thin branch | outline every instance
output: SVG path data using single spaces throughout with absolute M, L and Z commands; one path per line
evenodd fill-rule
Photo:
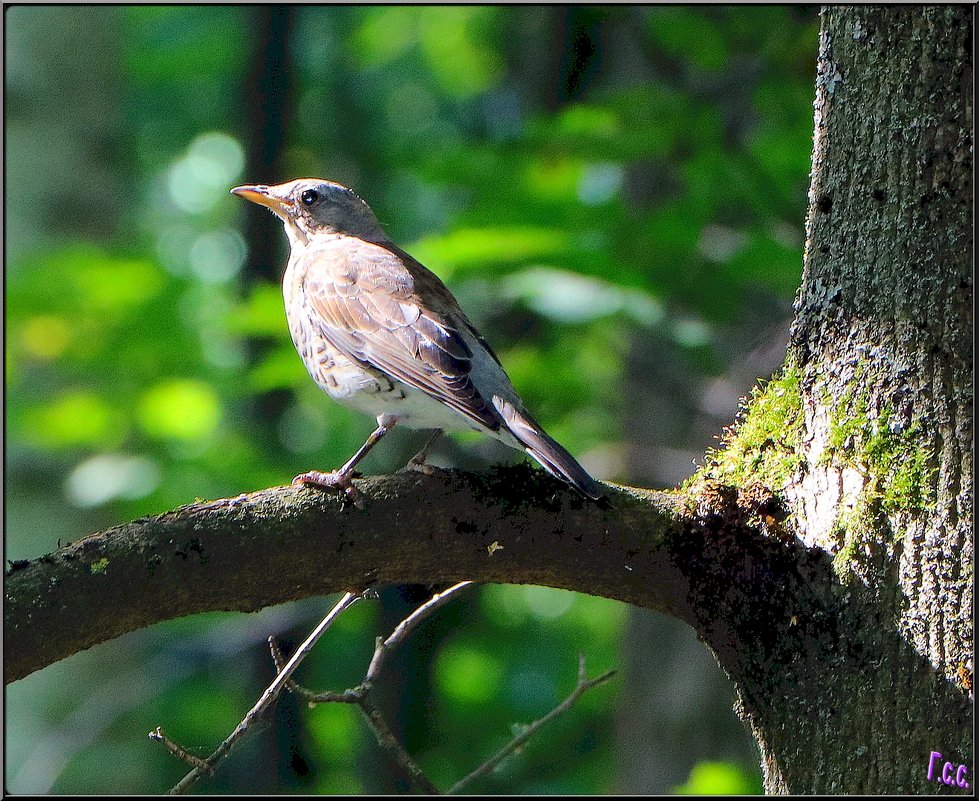
M 559 705 L 542 717 L 528 725 L 515 737 L 492 757 L 450 788 L 446 794 L 456 794 L 477 778 L 488 775 L 508 756 L 522 746 L 542 727 L 570 708 L 585 692 L 604 683 L 614 676 L 616 671 L 612 670 L 592 679 L 586 679 L 585 664 L 585 657 L 582 653 L 579 657 L 579 669 L 578 684 L 569 696 Z
M 456 584 L 440 593 L 436 594 L 408 617 L 401 621 L 388 638 L 382 642 L 378 641 L 373 657 L 364 680 L 364 684 L 370 686 L 379 674 L 381 666 L 388 653 L 398 646 L 422 620 L 448 601 L 459 591 L 473 582 L 468 580 Z
M 291 676 L 319 639 L 342 612 L 363 598 L 363 594 L 346 593 L 316 627 L 290 658 L 286 661 L 273 637 L 268 640 L 277 675 L 258 701 L 223 743 L 206 759 L 200 759 L 167 737 L 159 727 L 149 734 L 150 738 L 162 743 L 173 755 L 193 766 L 191 770 L 170 792 L 174 794 L 184 793 L 204 775 L 213 775 L 216 767 L 248 733 L 255 730 L 255 723 L 263 717 L 284 687 L 303 698 L 311 705 L 322 703 L 355 703 L 360 707 L 380 746 L 386 750 L 407 775 L 416 789 L 428 794 L 439 794 L 439 790 L 414 760 L 391 730 L 371 698 L 371 691 L 387 653 L 402 643 L 418 624 L 472 582 L 463 581 L 437 594 L 400 622 L 386 639 L 377 638 L 375 650 L 364 680 L 355 687 L 339 692 L 314 693 L 292 680 Z M 528 726 L 499 752 L 451 788 L 449 793 L 456 793 L 476 778 L 491 773 L 500 762 L 530 739 L 536 731 L 572 706 L 583 693 L 611 678 L 616 671 L 610 671 L 593 679 L 587 679 L 584 655 L 579 655 L 578 683 L 571 695 L 549 713 Z
M 162 728 L 158 726 L 155 730 L 149 733 L 149 738 L 161 743 L 175 756 L 200 771 L 209 774 L 213 772 L 205 760 L 190 753 L 181 746 L 172 740 L 163 732 Z
M 373 730 L 378 742 L 395 760 L 399 765 L 409 776 L 414 786 L 429 795 L 437 795 L 441 792 L 431 781 L 414 760 L 398 739 L 394 736 L 380 712 L 370 700 L 369 692 L 366 687 L 360 699 L 359 705 Z
M 308 654 L 318 640 L 342 612 L 361 599 L 361 595 L 347 592 L 313 630 L 288 661 L 252 708 L 220 746 L 206 760 L 192 759 L 193 769 L 171 789 L 170 794 L 183 794 L 205 774 L 212 774 L 216 767 L 249 732 L 254 730 L 254 725 L 271 707 L 291 675 Z M 159 727 L 148 735 L 153 739 L 161 742 L 173 753 L 186 761 L 190 755 L 182 748 L 163 736 L 162 731 Z
M 285 685 L 289 691 L 304 699 L 310 707 L 323 703 L 345 703 L 358 704 L 362 693 L 362 687 L 357 687 L 337 692 L 332 691 L 314 692 L 300 685 L 290 678 Z M 273 660 L 277 669 L 281 670 L 285 663 L 285 660 L 278 645 L 272 636 L 268 640 Z
M 291 680 L 287 681 L 285 686 L 312 705 L 323 703 L 355 703 L 360 707 L 378 742 L 405 772 L 417 789 L 428 794 L 438 794 L 439 790 L 421 769 L 390 729 L 370 697 L 370 691 L 387 654 L 403 642 L 419 623 L 450 600 L 454 595 L 473 582 L 463 581 L 435 595 L 398 624 L 386 639 L 377 638 L 375 650 L 365 678 L 358 686 L 342 691 L 313 692 Z M 282 653 L 271 637 L 269 641 L 273 659 L 278 667 L 282 662 Z
M 402 620 L 387 639 L 377 638 L 375 650 L 365 678 L 359 686 L 338 692 L 334 691 L 313 692 L 290 679 L 286 684 L 288 689 L 312 705 L 323 703 L 358 703 L 373 684 L 388 653 L 401 644 L 420 622 L 453 597 L 457 592 L 474 582 L 468 580 L 459 583 L 435 595 L 406 618 Z M 268 640 L 273 660 L 277 668 L 281 670 L 285 659 L 273 637 Z

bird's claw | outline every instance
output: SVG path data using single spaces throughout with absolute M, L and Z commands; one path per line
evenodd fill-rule
M 365 509 L 362 493 L 353 485 L 351 474 L 334 471 L 328 472 L 308 471 L 293 478 L 292 485 L 298 487 L 310 485 L 337 491 L 342 491 L 347 499 L 356 507 L 361 510 Z
M 427 476 L 434 476 L 436 472 L 436 468 L 426 463 L 427 454 L 420 452 L 410 459 L 402 470 L 409 471 L 415 471 Z
M 402 470 L 405 471 L 416 471 L 428 476 L 435 476 L 437 468 L 427 464 L 427 458 L 429 450 L 435 442 L 442 434 L 441 429 L 437 429 L 432 435 L 421 450 L 410 459 Z

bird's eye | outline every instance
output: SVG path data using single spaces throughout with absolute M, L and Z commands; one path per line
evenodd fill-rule
M 319 193 L 314 190 L 310 189 L 302 192 L 300 198 L 302 203 L 308 206 L 314 204 L 319 198 Z

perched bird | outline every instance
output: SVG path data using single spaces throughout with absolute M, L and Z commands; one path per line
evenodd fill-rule
M 311 471 L 296 477 L 294 482 L 338 489 L 357 499 L 351 480 L 355 465 L 396 424 L 418 429 L 478 430 L 530 455 L 551 473 L 591 499 L 602 498 L 601 486 L 530 416 L 492 349 L 471 323 L 441 279 L 389 240 L 369 205 L 346 186 L 320 179 L 300 179 L 273 186 L 253 185 L 237 186 L 230 192 L 267 207 L 283 220 L 292 251 L 283 280 L 285 307 L 293 342 L 313 380 L 335 400 L 376 418 L 378 427 L 344 466 L 330 473 Z

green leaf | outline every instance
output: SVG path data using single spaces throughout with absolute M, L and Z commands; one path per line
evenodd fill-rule
M 443 279 L 450 279 L 455 269 L 552 258 L 568 252 L 571 248 L 570 236 L 563 230 L 526 226 L 460 228 L 442 236 L 423 239 L 410 248 L 412 255 L 423 263 L 436 268 Z

